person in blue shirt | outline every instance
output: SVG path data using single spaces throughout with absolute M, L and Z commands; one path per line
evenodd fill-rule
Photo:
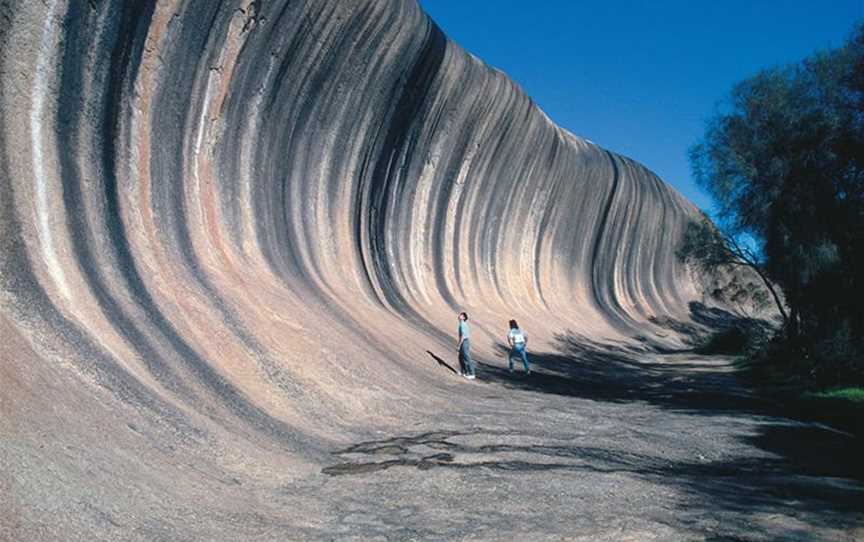
M 514 372 L 513 360 L 514 356 L 520 357 L 523 363 L 526 374 L 531 375 L 526 349 L 527 343 L 527 337 L 520 329 L 516 320 L 509 320 L 510 330 L 507 337 L 510 350 L 508 357 L 509 367 L 510 374 Z
M 459 354 L 460 374 L 469 380 L 473 380 L 476 376 L 474 363 L 470 356 L 470 330 L 468 324 L 468 316 L 466 312 L 461 312 L 458 317 L 459 321 L 458 332 L 458 340 L 457 347 Z

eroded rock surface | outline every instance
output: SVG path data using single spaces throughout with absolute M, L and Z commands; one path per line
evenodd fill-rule
M 696 360 L 693 378 L 720 400 L 696 403 L 676 358 L 656 354 L 679 350 L 706 327 L 698 286 L 675 257 L 676 242 L 696 209 L 641 165 L 566 132 L 552 123 L 508 78 L 450 42 L 412 0 L 2 1 L 0 9 L 0 538 L 12 540 L 219 540 L 475 538 L 696 539 L 723 535 L 772 539 L 779 533 L 854 537 L 858 486 L 838 477 L 811 483 L 786 462 L 766 476 L 758 467 L 768 453 L 743 440 L 775 422 L 732 407 L 741 396 L 711 362 Z M 528 333 L 539 373 L 532 381 L 504 375 L 501 349 L 508 319 L 517 318 Z M 455 312 L 469 311 L 481 380 L 471 385 L 453 376 Z M 735 507 L 736 492 L 776 487 L 765 476 L 781 479 L 779 493 L 752 507 Z M 739 461 L 758 466 L 749 486 L 726 485 Z M 824 513 L 806 511 L 792 502 L 825 503 Z M 801 487 L 818 487 L 830 494 L 808 495 Z

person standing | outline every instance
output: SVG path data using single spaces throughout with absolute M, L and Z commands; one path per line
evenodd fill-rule
M 530 376 L 531 372 L 526 351 L 527 341 L 527 337 L 520 329 L 516 320 L 510 320 L 509 323 L 510 330 L 507 337 L 510 350 L 508 357 L 509 369 L 510 373 L 514 372 L 513 360 L 514 356 L 520 357 L 523 363 L 526 374 Z
M 458 332 L 458 342 L 457 347 L 459 355 L 460 373 L 465 377 L 470 380 L 476 379 L 475 366 L 470 356 L 470 331 L 468 323 L 468 316 L 466 312 L 461 312 L 458 317 L 459 321 Z

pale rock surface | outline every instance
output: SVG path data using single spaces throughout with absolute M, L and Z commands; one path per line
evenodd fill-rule
M 800 468 L 758 441 L 771 432 L 812 430 L 841 450 L 846 438 L 763 414 L 728 374 L 727 360 L 704 360 L 679 351 L 707 329 L 701 288 L 675 256 L 678 240 L 698 210 L 644 167 L 560 129 L 515 85 L 446 38 L 412 0 L 139 0 L 1 0 L 0 16 L 0 540 L 282 540 L 327 539 L 701 540 L 852 539 L 859 535 L 861 486 L 844 478 Z M 527 330 L 538 374 L 530 379 L 507 376 L 501 349 L 510 317 Z M 470 384 L 453 375 L 455 313 L 469 311 L 480 378 Z

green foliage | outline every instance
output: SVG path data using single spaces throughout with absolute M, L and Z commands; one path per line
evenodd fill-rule
M 703 214 L 700 220 L 691 222 L 686 229 L 682 242 L 677 252 L 677 256 L 696 268 L 705 279 L 709 279 L 716 287 L 710 292 L 713 298 L 729 306 L 738 307 L 748 306 L 758 309 L 764 308 L 768 301 L 770 295 L 784 321 L 788 318 L 782 301 L 775 287 L 767 277 L 763 262 L 755 252 L 734 236 L 721 231 Z M 735 272 L 737 267 L 749 268 L 753 274 Z M 754 276 L 759 278 L 761 285 L 747 279 Z
M 798 400 L 793 403 L 791 413 L 802 417 L 820 420 L 860 436 L 864 435 L 864 387 L 839 387 L 817 392 L 806 392 L 798 396 Z
M 711 193 L 717 203 L 721 227 L 720 242 L 696 248 L 695 252 L 712 266 L 729 255 L 760 273 L 769 289 L 775 283 L 783 290 L 783 302 L 776 296 L 781 311 L 788 307 L 782 338 L 795 346 L 791 355 L 817 364 L 816 374 L 861 375 L 864 329 L 864 142 L 864 25 L 860 25 L 842 48 L 817 54 L 793 66 L 764 71 L 734 87 L 728 102 L 709 122 L 703 140 L 690 149 L 691 166 L 697 181 Z M 744 235 L 751 236 L 757 247 L 749 254 L 737 252 L 734 241 Z M 694 240 L 705 239 L 704 231 L 694 233 Z
M 864 387 L 847 387 L 845 388 L 839 388 L 817 392 L 810 392 L 804 395 L 809 398 L 820 399 L 830 399 L 847 401 L 864 407 Z
M 768 329 L 764 323 L 758 320 L 750 319 L 743 319 L 734 325 L 710 335 L 704 343 L 696 349 L 696 353 L 712 355 L 741 355 L 748 356 L 762 347 L 768 339 Z

